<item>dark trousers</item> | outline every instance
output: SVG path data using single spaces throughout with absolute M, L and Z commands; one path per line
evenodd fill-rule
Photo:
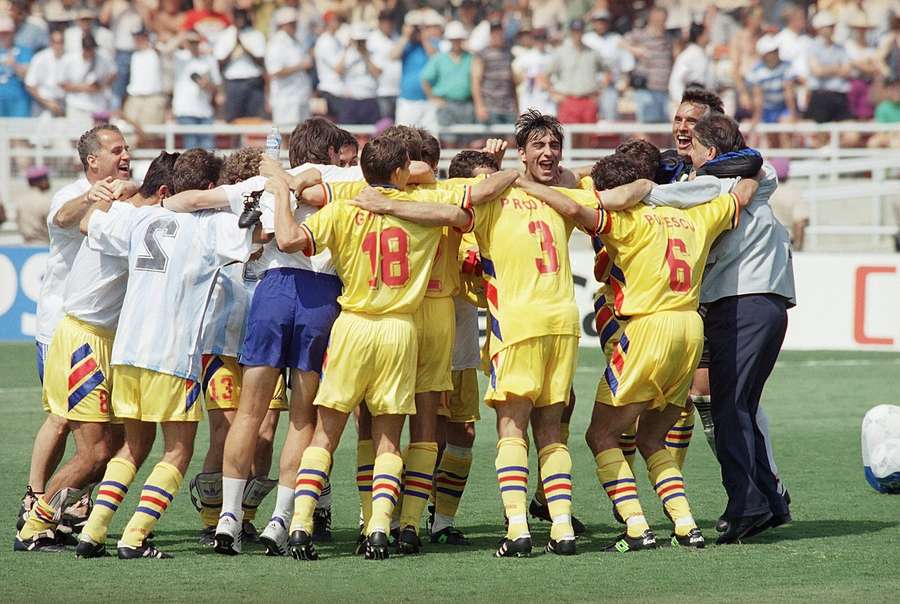
M 241 117 L 265 117 L 265 86 L 263 78 L 232 79 L 224 79 L 225 98 L 224 119 L 229 122 Z
M 730 519 L 766 513 L 783 514 L 788 512 L 787 504 L 777 488 L 777 480 L 769 464 L 763 436 L 756 422 L 757 412 L 763 388 L 774 366 L 785 335 L 787 324 L 786 300 L 774 294 L 756 294 L 724 298 L 709 305 L 705 319 L 705 332 L 709 343 L 710 359 L 709 374 L 712 409 L 715 426 L 716 455 L 721 466 L 722 480 L 729 499 L 724 515 Z

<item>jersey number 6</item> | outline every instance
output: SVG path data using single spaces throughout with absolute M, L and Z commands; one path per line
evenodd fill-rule
M 692 281 L 692 270 L 690 265 L 682 258 L 676 257 L 675 250 L 678 250 L 682 254 L 687 254 L 686 246 L 683 240 L 679 239 L 669 239 L 667 244 L 666 257 L 670 272 L 669 279 L 670 288 L 674 291 L 679 292 L 685 292 L 691 289 Z
M 401 227 L 391 227 L 382 231 L 379 238 L 377 233 L 372 232 L 366 235 L 362 244 L 362 251 L 368 255 L 373 276 L 369 280 L 369 286 L 373 288 L 377 287 L 379 275 L 384 284 L 390 287 L 397 287 L 405 285 L 409 279 L 410 273 L 408 256 L 409 252 L 409 236 Z

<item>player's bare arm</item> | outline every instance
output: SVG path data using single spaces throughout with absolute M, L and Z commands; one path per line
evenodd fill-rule
M 598 227 L 598 209 L 580 205 L 564 194 L 550 187 L 536 182 L 523 180 L 519 186 L 529 194 L 543 201 L 562 216 L 578 225 L 588 232 L 595 232 Z
M 186 190 L 171 196 L 165 200 L 164 207 L 174 212 L 187 213 L 207 209 L 217 209 L 229 207 L 228 198 L 224 188 L 220 186 L 212 189 L 197 190 Z
M 280 250 L 286 253 L 294 253 L 306 249 L 309 242 L 306 231 L 296 221 L 290 206 L 291 188 L 285 178 L 273 177 L 267 181 L 266 190 L 272 193 L 275 199 L 274 223 L 276 244 Z
M 612 189 L 599 192 L 599 195 L 603 208 L 612 211 L 619 211 L 631 208 L 636 205 L 648 195 L 654 184 L 653 181 L 646 179 L 639 179 L 635 181 Z
M 759 182 L 754 178 L 745 178 L 747 179 L 742 179 L 737 183 L 732 191 L 736 198 L 740 208 L 744 208 L 749 204 L 759 187 Z
M 516 170 L 502 170 L 490 175 L 473 186 L 471 190 L 471 205 L 476 206 L 488 202 L 498 197 L 508 188 L 514 184 L 519 180 L 520 173 Z
M 464 229 L 471 225 L 472 217 L 469 211 L 450 204 L 434 203 L 425 203 L 390 199 L 372 187 L 366 187 L 350 204 L 375 214 L 389 215 L 421 225 L 438 227 L 449 226 Z
M 112 201 L 98 200 L 89 207 L 79 223 L 79 229 L 82 234 L 87 235 L 91 216 L 96 211 L 107 212 L 111 206 Z
M 60 228 L 70 228 L 76 226 L 95 202 L 100 201 L 110 202 L 129 197 L 136 193 L 138 188 L 136 184 L 130 181 L 109 177 L 105 179 L 95 182 L 89 191 L 63 204 L 54 216 L 53 223 Z

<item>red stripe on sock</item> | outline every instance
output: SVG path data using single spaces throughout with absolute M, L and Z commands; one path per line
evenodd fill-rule
M 115 500 L 116 502 L 120 502 L 124 499 L 122 495 L 113 491 L 103 489 L 98 491 L 98 496 L 105 496 Z
M 685 485 L 677 483 L 675 484 L 669 485 L 657 491 L 657 492 L 660 497 L 671 491 L 676 490 L 683 490 L 684 486 Z
M 161 510 L 165 510 L 167 507 L 167 502 L 161 499 L 149 495 L 145 495 L 141 494 L 140 501 L 145 501 L 153 504 L 161 508 Z
M 612 490 L 607 490 L 607 493 L 610 497 L 621 493 L 632 492 L 637 492 L 636 486 L 625 486 Z
M 544 493 L 549 494 L 556 491 L 561 490 L 571 491 L 571 483 L 563 483 L 547 487 L 546 485 L 544 488 Z

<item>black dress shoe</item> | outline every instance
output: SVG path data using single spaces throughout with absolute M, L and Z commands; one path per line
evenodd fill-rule
M 744 538 L 750 538 L 765 530 L 772 528 L 776 528 L 792 522 L 792 518 L 789 512 L 784 514 L 774 514 L 765 525 L 755 528 L 746 534 Z
M 738 543 L 743 538 L 756 529 L 756 534 L 768 528 L 768 524 L 772 517 L 771 512 L 763 512 L 765 513 L 755 515 L 729 519 L 728 521 L 729 525 L 727 530 L 721 534 L 716 543 L 720 545 Z

